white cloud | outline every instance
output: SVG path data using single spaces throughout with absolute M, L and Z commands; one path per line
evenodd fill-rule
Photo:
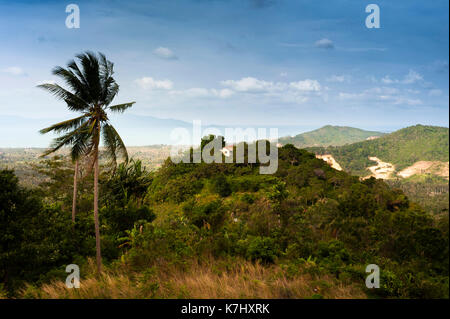
M 326 38 L 324 38 L 315 42 L 315 47 L 319 48 L 328 49 L 333 49 L 334 47 L 334 42 Z
M 172 95 L 183 96 L 190 98 L 206 98 L 217 97 L 223 99 L 227 98 L 233 95 L 234 93 L 232 90 L 228 89 L 220 89 L 194 88 L 188 88 L 190 89 L 182 90 L 176 90 L 168 92 Z
M 233 95 L 235 93 L 232 90 L 228 89 L 223 89 L 219 90 L 213 89 L 211 90 L 213 94 L 221 98 L 227 98 Z
M 429 91 L 429 95 L 432 96 L 441 96 L 442 94 L 442 90 L 438 89 L 433 89 Z
M 320 91 L 321 87 L 318 81 L 317 80 L 313 80 L 307 79 L 306 80 L 295 82 L 291 82 L 289 85 L 290 87 L 300 91 Z
M 323 96 L 323 91 L 327 91 L 327 87 L 322 87 L 319 81 L 311 79 L 290 82 L 274 81 L 267 81 L 251 77 L 246 77 L 236 80 L 225 80 L 220 82 L 223 88 L 211 88 L 197 87 L 175 90 L 173 88 L 173 83 L 169 80 L 157 80 L 151 77 L 144 77 L 134 81 L 143 89 L 153 89 L 166 90 L 169 96 L 192 99 L 226 99 L 235 96 L 246 99 L 250 102 L 253 98 L 261 103 L 272 101 L 291 103 L 303 103 L 314 97 L 318 97 Z
M 406 84 L 410 84 L 423 80 L 423 76 L 413 70 L 409 70 L 409 72 L 404 78 L 402 82 L 402 83 Z
M 398 80 L 395 80 L 391 79 L 388 75 L 384 77 L 380 80 L 385 84 L 389 84 L 398 83 Z
M 423 102 L 419 99 L 413 99 L 401 97 L 394 99 L 394 104 L 398 105 L 400 104 L 404 104 L 412 106 L 419 105 L 421 105 Z
M 236 91 L 241 92 L 260 92 L 267 91 L 275 87 L 273 82 L 268 82 L 263 80 L 259 80 L 253 77 L 247 77 L 239 80 L 226 80 L 221 82 L 222 85 L 230 88 Z
M 178 58 L 174 53 L 173 51 L 168 48 L 164 47 L 159 47 L 153 51 L 154 54 L 159 57 L 163 59 L 171 60 L 178 59 Z
M 2 70 L 2 72 L 7 73 L 11 75 L 18 76 L 25 75 L 25 73 L 23 69 L 19 67 L 15 66 L 11 66 L 13 67 L 9 67 Z
M 185 95 L 185 96 L 193 98 L 198 97 L 207 97 L 209 94 L 209 90 L 205 88 L 191 88 L 189 89 L 177 91 L 172 91 L 169 93 L 176 95 Z
M 350 93 L 340 92 L 338 95 L 339 98 L 342 99 L 353 99 L 360 98 L 364 96 L 364 93 Z
M 326 81 L 331 82 L 336 82 L 341 83 L 346 81 L 347 79 L 347 77 L 343 75 L 333 75 L 331 76 L 327 78 L 326 77 Z
M 146 89 L 161 89 L 168 90 L 172 89 L 173 85 L 173 82 L 169 80 L 156 80 L 151 77 L 145 77 L 135 80 L 135 81 L 141 88 Z
M 415 98 L 410 98 L 408 94 L 410 90 L 401 90 L 396 88 L 388 87 L 375 87 L 373 88 L 367 89 L 359 93 L 345 93 L 343 92 L 339 93 L 338 97 L 343 100 L 351 100 L 374 101 L 383 101 L 383 103 L 390 103 L 394 105 L 405 105 L 414 106 L 423 104 L 422 100 Z
M 380 80 L 385 84 L 392 84 L 396 83 L 407 84 L 412 84 L 423 80 L 423 76 L 415 71 L 410 69 L 408 73 L 404 76 L 402 80 L 395 79 L 391 79 L 389 75 L 387 75 Z
M 366 90 L 363 92 L 370 94 L 370 93 L 377 94 L 392 95 L 400 93 L 399 89 L 390 87 L 375 87 Z
M 221 84 L 229 88 L 238 92 L 265 93 L 271 93 L 287 91 L 291 90 L 295 91 L 310 92 L 314 91 L 315 92 L 320 91 L 321 89 L 320 83 L 316 80 L 307 79 L 305 80 L 287 83 L 288 82 L 275 82 L 260 80 L 253 77 L 246 77 L 239 80 L 230 80 L 222 81 Z

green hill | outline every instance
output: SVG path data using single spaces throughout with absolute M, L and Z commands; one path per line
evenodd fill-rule
M 317 154 L 331 154 L 344 169 L 358 175 L 367 175 L 367 167 L 375 164 L 367 158 L 373 156 L 377 157 L 383 161 L 395 164 L 397 172 L 419 161 L 441 161 L 445 162 L 449 161 L 449 129 L 444 127 L 417 125 L 402 129 L 373 140 L 362 141 L 348 145 L 333 147 L 315 147 L 309 149 Z
M 299 148 L 318 146 L 339 146 L 356 142 L 363 141 L 370 137 L 384 135 L 384 133 L 373 131 L 367 131 L 356 128 L 344 126 L 334 126 L 328 125 L 316 130 L 304 133 L 291 137 L 284 137 L 279 140 L 281 144 L 292 144 Z
M 143 172 L 138 162 L 118 167 L 118 175 L 102 176 L 101 222 L 102 226 L 102 251 L 105 261 L 104 274 L 99 276 L 88 260 L 83 261 L 82 256 L 90 257 L 95 252 L 93 246 L 91 209 L 79 209 L 78 220 L 73 231 L 69 213 L 59 213 L 58 196 L 47 210 L 30 210 L 31 203 L 20 201 L 20 190 L 15 192 L 17 181 L 8 170 L 0 174 L 0 211 L 10 212 L 13 202 L 15 214 L 9 214 L 2 226 L 17 225 L 17 232 L 29 234 L 15 244 L 14 254 L 4 254 L 8 271 L 8 288 L 12 279 L 41 285 L 43 277 L 58 276 L 43 286 L 28 286 L 21 296 L 28 298 L 317 298 L 397 297 L 402 298 L 448 298 L 448 223 L 436 221 L 398 190 L 394 190 L 381 180 L 369 179 L 363 181 L 342 171 L 335 170 L 309 152 L 288 145 L 279 148 L 278 171 L 272 175 L 259 174 L 259 164 L 240 164 L 174 163 L 168 159 L 159 170 L 149 173 Z M 61 266 L 71 262 L 75 253 L 83 276 L 82 289 L 67 289 L 65 285 L 66 274 Z M 379 289 L 366 289 L 366 265 L 375 262 L 382 270 Z M 15 257 L 27 255 L 26 265 L 15 266 Z M 45 238 L 38 246 L 28 239 Z M 7 244 L 12 241 L 4 236 Z

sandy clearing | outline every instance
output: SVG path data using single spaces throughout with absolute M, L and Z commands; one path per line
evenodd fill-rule
M 386 162 L 381 161 L 381 160 L 376 157 L 369 157 L 369 160 L 376 162 L 378 164 L 373 166 L 366 168 L 371 171 L 372 174 L 368 176 L 364 177 L 364 179 L 371 178 L 369 177 L 374 177 L 378 179 L 389 179 L 395 170 L 395 166 L 393 164 Z
M 419 161 L 410 166 L 404 169 L 397 174 L 402 177 L 405 178 L 418 174 L 433 174 L 439 176 L 445 177 L 445 178 L 449 179 L 449 162 L 431 161 Z
M 329 165 L 333 168 L 337 170 L 342 171 L 342 167 L 339 164 L 333 157 L 333 156 L 329 154 L 326 154 L 322 155 L 316 155 L 316 159 L 317 158 L 324 160 Z

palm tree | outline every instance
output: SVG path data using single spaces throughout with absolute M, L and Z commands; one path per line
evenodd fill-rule
M 94 172 L 94 218 L 95 224 L 97 269 L 101 273 L 101 255 L 98 210 L 99 146 L 101 137 L 103 137 L 103 142 L 106 149 L 106 153 L 110 158 L 114 167 L 116 166 L 117 154 L 121 154 L 127 162 L 128 156 L 126 148 L 121 138 L 115 129 L 110 123 L 106 111 L 122 112 L 131 107 L 135 102 L 126 103 L 109 106 L 119 91 L 119 86 L 113 77 L 113 63 L 107 60 L 101 52 L 97 55 L 88 51 L 76 56 L 78 61 L 72 60 L 67 64 L 67 68 L 57 67 L 53 69 L 52 73 L 64 80 L 70 91 L 57 84 L 43 84 L 38 86 L 48 91 L 58 98 L 65 101 L 70 111 L 81 112 L 80 116 L 51 126 L 42 130 L 43 134 L 51 131 L 64 134 L 54 139 L 52 146 L 46 153 L 52 153 L 64 146 L 71 146 L 71 153 L 72 159 L 76 160 L 83 156 L 91 156 Z

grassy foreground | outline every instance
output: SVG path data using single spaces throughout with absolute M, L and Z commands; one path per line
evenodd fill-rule
M 317 298 L 367 298 L 361 286 L 350 282 L 343 283 L 327 275 L 316 275 L 308 273 L 308 263 L 299 274 L 289 275 L 281 265 L 264 265 L 243 260 L 232 263 L 224 259 L 218 260 L 209 257 L 201 262 L 197 260 L 188 265 L 183 266 L 170 264 L 163 261 L 143 272 L 133 272 L 123 265 L 106 270 L 99 276 L 95 274 L 95 264 L 91 259 L 84 268 L 90 273 L 85 278 L 80 279 L 80 289 L 71 289 L 67 288 L 64 281 L 54 281 L 39 288 L 29 285 L 22 291 L 22 298 L 49 298 L 53 299 L 94 298 L 195 298 L 199 299 L 210 298 Z

